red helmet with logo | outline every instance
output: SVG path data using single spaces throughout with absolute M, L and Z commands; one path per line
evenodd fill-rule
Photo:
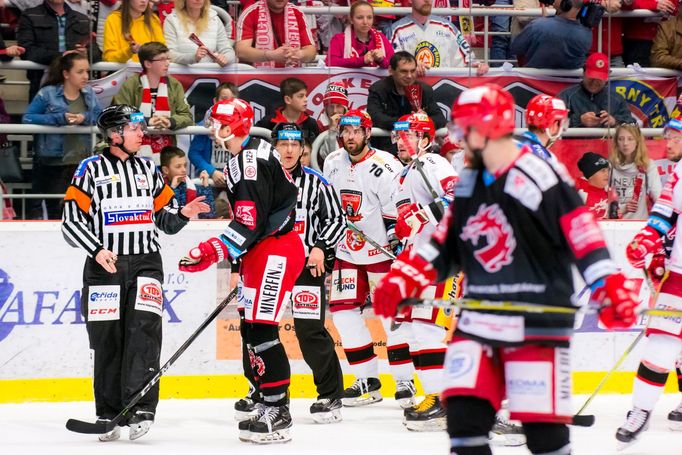
M 525 115 L 527 126 L 533 126 L 542 129 L 548 128 L 556 121 L 564 122 L 568 117 L 568 110 L 563 100 L 544 94 L 540 94 L 532 98 L 527 105 Z
M 247 136 L 253 124 L 254 118 L 254 112 L 250 104 L 243 100 L 236 98 L 224 100 L 219 101 L 212 106 L 210 116 L 207 120 L 207 127 L 215 127 L 219 125 L 225 125 L 230 127 L 231 134 L 238 137 Z
M 426 114 L 422 112 L 418 112 L 405 115 L 399 118 L 398 122 L 394 123 L 394 131 L 401 129 L 408 129 L 412 131 L 428 134 L 430 139 L 433 140 L 436 132 L 435 125 L 432 119 Z M 401 124 L 404 124 L 405 128 Z
M 453 123 L 462 133 L 467 134 L 471 128 L 475 128 L 477 132 L 490 139 L 496 139 L 514 132 L 514 101 L 512 96 L 498 84 L 485 84 L 480 86 L 463 91 L 452 106 L 451 115 Z
M 350 125 L 355 126 L 371 129 L 373 125 L 372 120 L 370 116 L 366 111 L 358 109 L 351 109 L 344 114 L 339 121 L 339 125 L 341 128 L 346 125 Z

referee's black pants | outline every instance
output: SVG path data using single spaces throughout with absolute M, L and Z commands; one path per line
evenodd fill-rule
M 106 271 L 92 258 L 86 258 L 83 275 L 84 283 L 81 298 L 81 311 L 85 319 L 91 348 L 94 352 L 94 392 L 97 416 L 101 418 L 111 418 L 117 415 L 159 370 L 162 335 L 162 298 L 161 284 L 163 280 L 162 261 L 159 253 L 120 255 L 115 265 L 118 272 L 111 274 Z M 159 397 L 159 383 L 157 382 L 132 411 L 141 410 L 155 412 Z M 157 280 L 158 284 L 149 286 L 149 279 Z

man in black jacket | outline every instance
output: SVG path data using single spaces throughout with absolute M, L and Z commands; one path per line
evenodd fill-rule
M 417 65 L 414 55 L 404 51 L 399 51 L 394 54 L 390 61 L 389 76 L 374 83 L 369 89 L 367 105 L 367 111 L 371 117 L 375 127 L 391 131 L 395 122 L 404 115 L 419 111 L 425 112 L 434 122 L 437 129 L 445 126 L 446 122 L 445 117 L 437 105 L 432 88 L 428 85 L 416 80 L 417 74 Z M 389 137 L 372 137 L 372 146 L 396 154 L 396 146 L 392 144 Z
M 98 61 L 102 55 L 93 40 L 91 47 L 91 26 L 88 18 L 83 14 L 73 10 L 65 4 L 65 0 L 44 0 L 43 4 L 23 11 L 18 23 L 17 37 L 18 45 L 26 49 L 21 58 L 40 64 L 49 65 L 58 56 L 67 51 L 77 51 L 83 53 L 92 52 L 93 60 Z M 39 89 L 43 71 L 37 70 L 29 70 L 26 75 L 30 82 L 29 93 L 29 101 L 33 99 Z

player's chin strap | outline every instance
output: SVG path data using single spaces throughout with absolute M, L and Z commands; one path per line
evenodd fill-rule
M 229 135 L 225 138 L 224 138 L 219 135 L 220 129 L 221 128 L 213 128 L 214 138 L 215 140 L 223 149 L 228 150 L 227 141 L 228 141 L 235 137 L 230 128 L 230 135 Z

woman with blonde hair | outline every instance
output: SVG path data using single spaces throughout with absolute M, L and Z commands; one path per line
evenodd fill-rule
M 213 62 L 223 66 L 236 62 L 235 53 L 230 43 L 227 34 L 226 27 L 211 6 L 211 0 L 175 0 L 175 9 L 165 20 L 163 28 L 167 45 L 170 50 L 170 57 L 172 62 L 180 64 L 204 63 Z
M 655 163 L 649 159 L 643 137 L 639 128 L 636 124 L 621 124 L 617 128 L 610 150 L 609 158 L 611 163 L 611 173 L 609 179 L 609 184 L 617 193 L 619 205 L 619 212 L 623 214 L 622 219 L 647 219 L 650 207 L 660 194 L 661 190 L 661 180 Z
M 350 6 L 350 25 L 346 26 L 345 31 L 336 35 L 331 39 L 327 56 L 327 65 L 352 68 L 363 67 L 362 66 L 387 68 L 394 53 L 394 49 L 384 34 L 374 28 L 374 10 L 371 4 L 364 0 L 358 0 Z
M 104 40 L 103 61 L 124 63 L 130 60 L 139 61 L 137 54 L 141 45 L 151 42 L 158 42 L 165 43 L 160 21 L 157 15 L 153 13 L 149 0 L 122 0 L 120 8 L 112 13 L 107 17 L 104 29 Z

